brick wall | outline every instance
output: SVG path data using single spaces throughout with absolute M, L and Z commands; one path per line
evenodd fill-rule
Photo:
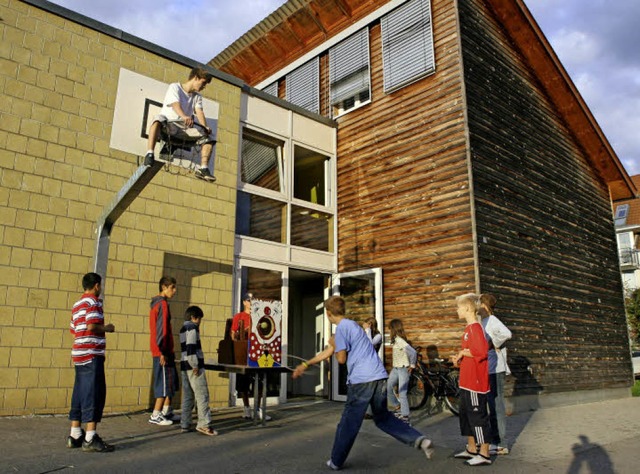
M 71 305 L 81 296 L 81 275 L 93 269 L 96 220 L 105 206 L 136 169 L 140 158 L 109 147 L 119 71 L 122 67 L 167 83 L 186 79 L 190 67 L 17 0 L 0 0 L 0 168 L 0 415 L 67 412 L 75 373 L 70 358 L 72 337 L 68 330 Z M 160 172 L 120 218 L 112 233 L 105 293 L 105 317 L 116 326 L 116 333 L 107 335 L 107 413 L 147 408 L 151 399 L 151 365 L 147 317 L 150 297 L 158 293 L 157 282 L 164 273 L 178 278 L 178 294 L 171 303 L 176 343 L 184 309 L 192 303 L 201 306 L 205 313 L 202 329 L 204 356 L 214 356 L 227 317 L 233 313 L 231 305 L 236 173 L 237 169 L 240 87 L 215 78 L 203 95 L 220 104 L 215 173 L 219 181 L 212 185 L 196 179 L 187 173 Z M 213 406 L 228 404 L 227 380 L 212 372 L 208 376 Z

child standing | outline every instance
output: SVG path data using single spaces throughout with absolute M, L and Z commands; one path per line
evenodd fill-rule
M 460 367 L 459 383 L 461 396 L 459 419 L 460 423 L 461 434 L 467 437 L 467 445 L 465 450 L 455 455 L 455 457 L 467 459 L 466 463 L 473 466 L 491 464 L 489 449 L 489 442 L 491 434 L 489 418 L 487 407 L 488 399 L 487 394 L 490 390 L 488 370 L 488 346 L 482 326 L 478 321 L 478 310 L 480 305 L 479 296 L 471 293 L 456 297 L 458 318 L 465 320 L 467 324 L 462 339 L 461 349 L 457 355 L 452 358 L 453 362 Z
M 497 300 L 492 294 L 482 294 L 480 298 L 481 307 L 480 312 L 482 319 L 481 323 L 485 332 L 489 346 L 488 359 L 490 390 L 488 398 L 492 438 L 490 448 L 490 454 L 506 455 L 510 452 L 506 444 L 506 416 L 504 392 L 505 375 L 511 374 L 507 362 L 507 349 L 503 346 L 512 336 L 511 332 L 494 314 L 494 310 Z
M 182 411 L 181 424 L 182 432 L 187 432 L 191 430 L 192 413 L 194 406 L 194 399 L 197 406 L 198 420 L 196 431 L 209 436 L 214 436 L 218 434 L 211 426 L 211 413 L 209 405 L 209 395 L 204 366 L 204 357 L 201 346 L 199 329 L 203 316 L 203 310 L 197 306 L 189 306 L 185 312 L 185 321 L 180 331 L 181 359 L 182 387 Z
M 171 400 L 178 388 L 178 376 L 175 364 L 174 344 L 171 323 L 171 315 L 168 300 L 174 297 L 177 291 L 175 277 L 163 276 L 159 282 L 160 293 L 151 300 L 150 309 L 150 347 L 153 359 L 154 394 L 156 398 L 153 411 L 148 423 L 164 426 L 172 425 L 174 421 L 178 421 L 178 417 L 172 414 Z
M 377 353 L 382 345 L 382 336 L 380 332 L 377 327 L 377 322 L 375 318 L 371 317 L 365 320 L 363 324 L 363 328 L 368 337 L 371 341 Z
M 410 410 L 407 396 L 410 373 L 415 367 L 417 357 L 417 353 L 408 342 L 404 330 L 402 321 L 398 319 L 394 319 L 389 322 L 390 338 L 392 349 L 392 369 L 389 375 L 387 387 L 387 393 L 388 403 L 394 407 L 400 407 L 400 412 L 395 414 L 402 420 L 409 424 L 409 418 Z M 397 397 L 394 390 L 397 386 Z

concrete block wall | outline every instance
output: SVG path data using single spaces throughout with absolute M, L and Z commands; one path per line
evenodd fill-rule
M 142 158 L 109 148 L 119 71 L 122 67 L 167 83 L 184 80 L 191 67 L 39 8 L 17 0 L 0 0 L 0 197 L 0 415 L 67 413 L 75 373 L 69 356 L 73 338 L 68 330 L 72 305 L 82 293 L 81 277 L 93 268 L 96 222 L 102 210 L 136 169 Z M 190 303 L 202 306 L 205 316 L 201 330 L 206 357 L 214 357 L 226 318 L 231 316 L 235 201 L 241 92 L 238 86 L 215 78 L 203 94 L 220 104 L 215 184 L 204 183 L 185 171 L 161 171 L 117 222 L 112 233 L 104 305 L 106 322 L 115 323 L 116 333 L 107 335 L 107 413 L 148 408 L 152 398 L 148 324 L 149 299 L 158 293 L 157 281 L 166 273 L 178 279 L 178 294 L 171 303 L 177 352 L 179 348 L 178 334 L 184 310 Z M 208 376 L 213 407 L 228 404 L 228 380 L 210 372 Z

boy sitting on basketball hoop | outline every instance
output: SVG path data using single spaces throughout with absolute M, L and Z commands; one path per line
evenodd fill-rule
M 154 162 L 154 148 L 160 136 L 161 127 L 165 126 L 168 135 L 173 137 L 186 134 L 195 141 L 194 145 L 201 145 L 201 166 L 195 173 L 196 177 L 212 182 L 216 179 L 210 172 L 208 167 L 213 148 L 216 141 L 212 134 L 212 130 L 207 126 L 203 108 L 202 97 L 200 93 L 211 81 L 212 75 L 201 68 L 196 67 L 192 69 L 186 82 L 170 84 L 164 99 L 161 114 L 156 116 L 149 130 L 148 149 L 144 161 L 144 166 L 152 166 Z

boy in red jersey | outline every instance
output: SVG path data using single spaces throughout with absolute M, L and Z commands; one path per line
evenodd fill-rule
M 482 326 L 478 320 L 478 311 L 480 307 L 480 296 L 470 293 L 456 297 L 458 318 L 465 320 L 467 324 L 462 339 L 461 349 L 457 355 L 452 358 L 453 362 L 460 367 L 459 383 L 461 396 L 460 413 L 459 415 L 461 434 L 468 437 L 466 449 L 454 456 L 457 458 L 465 458 L 468 465 L 486 465 L 491 464 L 489 453 L 490 429 L 490 424 L 487 406 L 488 400 L 487 394 L 490 390 L 488 368 L 488 346 Z
M 69 415 L 71 422 L 71 432 L 67 440 L 67 448 L 81 448 L 85 452 L 110 452 L 114 450 L 113 446 L 106 443 L 96 433 L 97 423 L 101 421 L 106 398 L 106 386 L 104 368 L 106 341 L 105 332 L 113 333 L 115 329 L 113 324 L 104 324 L 102 301 L 98 297 L 101 291 L 101 276 L 95 273 L 86 273 L 82 280 L 84 292 L 80 300 L 73 305 L 70 331 L 74 336 L 72 355 L 75 371 L 75 378 Z M 82 430 L 81 423 L 86 423 L 86 433 Z
M 172 425 L 174 421 L 180 421 L 172 412 L 171 400 L 179 387 L 178 375 L 175 363 L 175 357 L 173 335 L 171 324 L 171 315 L 168 300 L 174 297 L 177 291 L 176 282 L 174 277 L 163 276 L 159 282 L 160 293 L 151 299 L 150 310 L 150 347 L 153 358 L 154 394 L 156 399 L 152 415 L 149 420 L 150 423 L 162 426 Z

